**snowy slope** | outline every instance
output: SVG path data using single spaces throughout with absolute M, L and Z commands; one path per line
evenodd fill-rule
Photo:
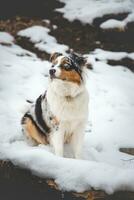
M 12 37 L 9 33 L 5 32 L 0 32 L 0 43 L 11 44 L 12 44 L 14 40 L 13 35 Z
M 58 0 L 61 2 L 65 3 L 65 6 L 62 8 L 55 9 L 58 11 L 64 14 L 62 15 L 69 20 L 72 21 L 76 19 L 80 20 L 83 23 L 87 23 L 92 24 L 94 19 L 98 17 L 103 17 L 104 15 L 124 13 L 129 13 L 127 17 L 121 21 L 119 20 L 112 19 L 108 20 L 100 25 L 101 28 L 105 29 L 112 28 L 116 28 L 123 29 L 126 27 L 127 23 L 132 22 L 134 21 L 134 1 L 132 0 L 108 0 L 110 1 L 104 0 L 79 0 Z
M 95 50 L 92 54 L 85 55 L 93 65 L 93 71 L 87 71 L 87 87 L 90 93 L 89 114 L 89 121 L 85 133 L 85 139 L 83 147 L 83 156 L 81 161 L 66 157 L 71 157 L 71 153 L 67 145 L 66 148 L 65 157 L 61 158 L 54 155 L 50 147 L 41 145 L 33 147 L 26 144 L 23 138 L 21 130 L 20 121 L 27 104 L 25 100 L 28 99 L 35 100 L 39 94 L 43 92 L 47 87 L 48 82 L 47 81 L 48 70 L 50 66 L 49 62 L 40 60 L 36 55 L 29 52 L 14 44 L 9 47 L 0 45 L 0 158 L 13 160 L 12 162 L 23 167 L 31 169 L 37 176 L 53 178 L 61 189 L 78 191 L 78 192 L 90 189 L 91 187 L 104 190 L 108 193 L 111 193 L 117 190 L 134 190 L 134 157 L 123 153 L 119 152 L 119 147 L 134 147 L 134 122 L 134 74 L 122 66 L 114 67 L 109 66 L 106 62 L 107 59 L 114 58 L 116 53 L 116 60 L 117 60 L 126 56 L 133 56 L 133 54 L 129 55 L 125 52 L 119 53 L 108 52 L 100 49 Z M 95 57 L 101 60 L 100 61 L 96 61 Z
M 29 38 L 31 42 L 35 43 L 35 47 L 42 51 L 45 51 L 50 54 L 53 52 L 53 49 L 56 49 L 54 50 L 62 53 L 68 50 L 68 47 L 66 45 L 62 44 L 57 44 L 57 42 L 55 38 L 53 36 L 49 35 L 50 30 L 48 28 L 40 26 L 33 26 L 31 27 L 30 27 L 26 29 L 22 30 L 18 32 L 18 35 Z

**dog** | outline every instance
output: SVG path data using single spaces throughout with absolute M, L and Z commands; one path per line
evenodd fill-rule
M 88 108 L 89 96 L 85 84 L 85 76 L 84 72 L 85 64 L 86 63 L 85 58 L 74 53 L 71 53 L 67 56 L 57 52 L 54 52 L 50 57 L 50 61 L 52 64 L 51 68 L 49 71 L 49 82 L 48 86 L 47 91 L 38 97 L 36 101 L 30 105 L 29 109 L 24 115 L 22 119 L 22 126 L 24 134 L 27 138 L 33 141 L 37 144 L 50 144 L 53 148 L 55 155 L 63 156 L 64 152 L 64 143 L 70 143 L 74 158 L 79 159 L 81 158 L 81 151 L 83 143 L 84 136 L 84 132 L 88 117 Z

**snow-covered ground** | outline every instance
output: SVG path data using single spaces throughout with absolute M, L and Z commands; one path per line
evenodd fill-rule
M 134 0 L 108 0 L 110 1 L 104 0 L 59 0 L 61 2 L 65 3 L 65 6 L 62 8 L 55 9 L 58 11 L 62 13 L 64 17 L 71 21 L 77 19 L 84 23 L 92 24 L 94 19 L 98 17 L 103 17 L 104 15 L 124 13 L 129 13 L 127 17 L 126 18 L 122 20 L 118 20 L 112 19 L 107 20 L 100 25 L 101 28 L 106 29 L 117 28 L 121 30 L 122 30 L 126 27 L 129 22 L 133 22 L 134 20 Z
M 0 32 L 0 43 L 11 44 L 12 44 L 14 40 L 13 35 L 12 37 L 9 33 L 5 32 Z
M 50 65 L 49 61 L 43 61 L 36 57 L 36 55 L 28 51 L 13 43 L 14 38 L 7 33 L 0 32 L 0 37 L 1 43 L 5 43 L 5 38 L 2 39 L 1 34 L 5 34 L 11 46 L 6 46 L 0 45 L 0 159 L 10 159 L 14 163 L 23 167 L 28 168 L 34 173 L 42 177 L 46 177 L 53 178 L 59 186 L 59 188 L 70 191 L 72 190 L 80 192 L 92 188 L 105 190 L 108 194 L 118 190 L 134 190 L 134 156 L 128 155 L 120 152 L 119 147 L 134 147 L 134 87 L 134 74 L 130 71 L 122 66 L 112 67 L 106 63 L 107 59 L 113 59 L 117 60 L 127 56 L 133 58 L 134 53 L 129 54 L 124 52 L 110 52 L 98 49 L 90 54 L 85 55 L 93 65 L 93 70 L 87 71 L 87 87 L 90 95 L 89 112 L 89 121 L 85 133 L 85 138 L 83 148 L 83 155 L 81 160 L 76 160 L 71 158 L 71 153 L 67 145 L 64 158 L 55 156 L 52 152 L 50 147 L 41 145 L 32 147 L 25 143 L 22 135 L 20 121 L 24 111 L 27 106 L 26 99 L 34 100 L 47 88 L 48 80 L 47 76 Z M 41 41 L 49 41 L 49 35 L 45 34 L 33 37 L 29 31 L 33 28 L 21 31 L 20 30 L 19 35 L 29 34 L 36 46 Z M 47 29 L 40 28 L 37 33 L 44 31 L 48 33 Z M 55 39 L 55 46 L 59 46 Z M 46 46 L 49 46 L 49 42 L 47 42 Z M 95 61 L 97 57 L 100 61 Z
M 49 35 L 50 30 L 49 29 L 45 27 L 39 26 L 35 25 L 37 26 L 33 26 L 28 28 L 24 30 L 19 31 L 18 34 L 20 36 L 26 37 L 30 39 L 31 42 L 35 43 L 35 47 L 42 51 L 44 51 L 50 54 L 53 52 L 53 49 L 58 52 L 61 52 L 62 53 L 68 50 L 68 47 L 66 45 L 62 44 L 58 44 L 56 40 L 53 36 Z

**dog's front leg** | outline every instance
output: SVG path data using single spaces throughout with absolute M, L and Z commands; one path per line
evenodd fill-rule
M 82 148 L 84 137 L 84 133 L 83 129 L 79 129 L 79 127 L 76 132 L 73 133 L 71 140 L 71 144 L 74 156 L 76 159 L 81 159 Z
M 63 153 L 64 139 L 63 133 L 59 132 L 61 131 L 58 131 L 54 132 L 51 136 L 50 142 L 52 146 L 54 149 L 54 151 L 55 155 L 63 157 Z

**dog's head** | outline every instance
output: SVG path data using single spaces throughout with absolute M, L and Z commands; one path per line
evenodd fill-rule
M 52 80 L 57 79 L 59 79 L 63 81 L 67 81 L 75 83 L 80 84 L 83 82 L 83 66 L 84 66 L 86 61 L 84 57 L 80 56 L 76 55 L 78 54 L 71 53 L 67 56 L 64 55 L 60 53 L 55 52 L 50 56 L 50 60 L 52 63 L 51 69 L 49 71 L 50 77 Z

